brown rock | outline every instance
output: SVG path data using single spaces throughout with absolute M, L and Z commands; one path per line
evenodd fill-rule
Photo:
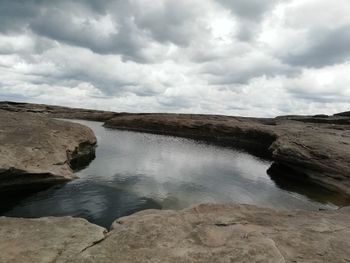
M 103 241 L 87 249 L 68 262 L 101 262 L 106 263 L 115 262 L 225 262 L 346 262 L 350 257 L 350 215 L 333 212 L 277 211 L 245 205 L 201 205 L 196 207 L 180 211 L 164 211 L 148 210 L 117 220 L 114 224 L 112 230 Z
M 277 140 L 270 146 L 269 151 L 272 152 L 273 160 L 284 165 L 292 168 L 313 181 L 326 187 L 331 189 L 350 194 L 350 126 L 319 123 L 320 124 L 304 124 L 303 122 L 291 121 L 279 121 L 275 129 L 278 136 Z
M 297 176 L 307 179 L 331 189 L 350 194 L 350 126 L 342 124 L 311 122 L 304 119 L 300 120 L 293 117 L 281 117 L 274 119 L 264 119 L 206 115 L 174 114 L 135 114 L 131 115 L 116 117 L 105 122 L 106 127 L 180 136 L 206 140 L 225 145 L 229 145 L 242 148 L 254 154 L 269 157 L 277 163 L 297 171 Z
M 272 143 L 276 140 L 276 135 L 274 131 L 271 127 L 275 124 L 273 119 L 262 119 L 213 115 L 179 114 L 132 114 L 116 117 L 105 122 L 104 126 L 111 128 L 124 129 L 145 132 L 179 136 L 186 137 L 208 141 L 227 146 L 242 148 L 255 154 L 260 155 L 270 156 L 268 149 Z
M 105 229 L 101 227 L 91 224 L 85 220 L 71 217 L 30 219 L 10 218 L 0 217 L 0 263 L 52 263 L 67 262 L 70 258 L 105 238 Z
M 94 158 L 94 154 L 96 139 L 93 133 L 89 128 L 82 125 L 48 118 L 33 114 L 25 113 L 14 113 L 0 110 L 0 187 L 2 188 L 39 183 L 50 183 L 69 180 L 73 178 L 72 168 L 80 167 L 84 161 L 88 161 Z
M 207 204 L 180 211 L 147 210 L 116 220 L 109 234 L 105 234 L 105 229 L 89 223 L 85 220 L 70 217 L 30 219 L 8 218 L 0 217 L 0 262 L 36 263 L 47 262 L 101 263 L 174 262 L 244 262 L 250 263 L 257 262 L 301 262 L 305 263 L 328 262 L 347 262 L 350 257 L 350 214 L 343 211 L 314 212 L 306 211 L 279 211 L 247 205 L 219 205 Z
M 350 196 L 350 120 L 349 111 L 331 116 L 324 115 L 304 116 L 283 116 L 272 119 L 235 117 L 229 116 L 188 114 L 137 114 L 106 112 L 102 111 L 69 108 L 65 107 L 9 102 L 0 102 L 0 109 L 17 112 L 35 112 L 45 116 L 56 117 L 74 118 L 105 121 L 105 127 L 186 137 L 203 140 L 226 146 L 241 148 L 253 154 L 269 158 L 275 161 L 274 167 L 284 167 L 295 172 L 288 174 L 303 180 L 309 180 Z M 274 174 L 283 175 L 287 173 L 283 170 Z
M 113 117 L 118 116 L 114 112 L 94 110 L 90 109 L 72 108 L 59 106 L 55 106 L 40 104 L 23 103 L 17 102 L 12 102 L 4 101 L 0 103 L 0 109 L 13 112 L 19 112 L 34 113 L 44 115 L 48 117 L 58 118 L 75 119 L 82 119 L 96 121 L 105 121 Z

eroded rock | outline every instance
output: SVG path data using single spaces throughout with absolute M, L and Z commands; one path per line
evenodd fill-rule
M 255 155 L 271 158 L 280 167 L 284 166 L 295 171 L 292 175 L 301 179 L 309 180 L 335 191 L 350 195 L 350 120 L 349 111 L 331 116 L 324 115 L 304 116 L 283 116 L 275 118 L 249 118 L 214 115 L 182 114 L 141 114 L 119 113 L 34 104 L 6 102 L 0 102 L 0 109 L 15 112 L 34 112 L 38 114 L 53 117 L 63 117 L 105 121 L 105 127 L 186 137 L 208 141 L 227 146 L 231 146 L 243 149 Z M 284 171 L 280 171 L 280 175 L 284 176 Z
M 196 207 L 180 211 L 165 211 L 147 210 L 118 220 L 114 223 L 111 231 L 103 241 L 87 249 L 68 262 L 92 262 L 97 263 L 124 262 L 250 262 L 346 262 L 350 257 L 350 215 L 333 212 L 277 211 L 245 205 L 201 205 Z
M 269 151 L 271 152 L 274 161 L 287 166 L 299 172 L 299 176 L 306 176 L 314 182 L 322 185 L 330 189 L 345 193 L 350 195 L 350 126 L 344 125 L 338 125 L 321 123 L 317 124 L 306 124 L 296 121 L 285 121 L 279 121 L 275 129 L 277 136 L 277 140 L 270 146 Z
M 109 233 L 105 234 L 105 229 L 89 223 L 85 220 L 70 217 L 30 219 L 8 218 L 0 217 L 0 262 L 38 263 L 45 262 L 100 263 L 177 262 L 258 262 L 262 263 L 279 262 L 301 262 L 305 263 L 326 262 L 347 262 L 350 257 L 350 214 L 345 210 L 321 212 L 299 211 L 279 211 L 247 205 L 222 205 L 205 204 L 179 211 L 146 210 L 117 220 Z
M 274 131 L 271 127 L 275 124 L 272 119 L 262 119 L 213 115 L 179 114 L 132 114 L 113 118 L 105 122 L 104 126 L 110 128 L 124 129 L 145 132 L 179 136 L 208 141 L 227 146 L 231 146 L 244 149 L 254 154 L 268 156 L 270 156 L 268 149 L 272 143 L 276 140 L 276 135 Z
M 7 263 L 13 262 L 20 263 L 53 263 L 66 262 L 73 257 L 89 247 L 104 239 L 106 231 L 104 228 L 94 225 L 83 219 L 68 217 L 53 218 L 55 217 L 32 219 L 9 218 L 0 217 L 0 263 Z
M 55 106 L 42 104 L 38 104 L 15 102 L 4 101 L 0 103 L 0 109 L 12 112 L 27 113 L 34 113 L 43 115 L 49 117 L 55 118 L 76 119 L 82 119 L 96 121 L 105 121 L 109 119 L 118 115 L 116 113 L 108 111 L 102 111 L 89 109 L 75 108 L 64 107 L 60 106 Z
M 33 114 L 25 113 L 16 113 L 0 110 L 0 188 L 14 187 L 19 185 L 42 184 L 51 183 L 69 180 L 73 178 L 72 168 L 78 167 L 85 162 L 94 158 L 96 139 L 91 129 L 82 125 L 48 118 Z
M 115 117 L 105 122 L 106 127 L 180 136 L 206 140 L 242 148 L 254 154 L 269 157 L 277 163 L 284 165 L 297 171 L 296 175 L 300 176 L 333 190 L 339 191 L 350 195 L 350 126 L 343 123 L 349 123 L 350 119 L 341 118 L 341 125 L 338 118 L 329 118 L 327 122 L 317 122 L 322 118 L 316 117 L 317 121 L 310 121 L 305 117 L 280 117 L 273 119 L 263 119 L 208 115 L 174 114 L 134 114 L 132 115 Z

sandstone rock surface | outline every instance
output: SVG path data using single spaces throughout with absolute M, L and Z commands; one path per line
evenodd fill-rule
M 249 263 L 258 262 L 262 263 L 267 262 L 297 262 L 310 263 L 323 262 L 332 263 L 349 262 L 350 254 L 350 214 L 345 212 L 337 212 L 279 211 L 247 205 L 213 205 L 207 204 L 180 211 L 146 210 L 117 220 L 113 225 L 112 229 L 107 235 L 103 235 L 103 229 L 88 223 L 84 220 L 68 218 L 19 219 L 11 218 L 0 218 L 0 262 L 61 262 L 98 263 L 151 262 L 245 262 Z
M 336 190 L 350 195 L 350 125 L 344 125 L 320 123 L 316 124 L 312 123 L 305 123 L 297 121 L 283 120 L 278 120 L 275 130 L 278 139 L 268 148 L 272 155 L 272 159 L 277 163 L 282 164 L 293 169 L 298 172 L 297 176 L 301 177 L 305 176 L 313 181 L 330 189 Z
M 293 169 L 297 177 L 310 180 L 331 189 L 350 194 L 350 125 L 348 125 L 350 118 L 342 117 L 340 122 L 338 117 L 329 117 L 325 118 L 315 117 L 280 117 L 273 119 L 265 119 L 207 115 L 175 114 L 135 114 L 131 115 L 115 117 L 105 122 L 106 127 L 172 135 L 196 138 L 239 147 L 256 154 L 264 155 L 271 158 L 279 165 Z M 328 121 L 319 122 L 320 119 Z
M 83 163 L 94 158 L 96 139 L 93 133 L 89 128 L 82 125 L 48 118 L 33 114 L 25 113 L 16 113 L 0 110 L 0 188 L 12 187 L 20 185 L 25 185 L 50 183 L 69 180 L 73 178 L 72 168 L 79 167 Z
M 277 211 L 245 205 L 202 205 L 178 212 L 174 211 L 145 211 L 117 220 L 113 225 L 113 229 L 103 241 L 79 254 L 72 262 L 214 262 L 346 262 L 350 257 L 350 238 L 349 217 L 333 212 L 328 213 L 299 211 Z
M 0 102 L 0 109 L 12 112 L 21 112 L 41 114 L 50 117 L 55 118 L 78 119 L 82 119 L 96 121 L 105 121 L 109 119 L 118 115 L 114 112 L 94 110 L 89 109 L 73 108 L 58 106 L 39 104 L 24 103 L 3 101 L 4 102 Z
M 208 141 L 223 145 L 241 148 L 253 154 L 270 158 L 274 161 L 273 169 L 275 174 L 292 176 L 302 180 L 306 179 L 350 196 L 350 116 L 348 111 L 331 116 L 325 115 L 303 116 L 284 116 L 273 118 L 250 118 L 214 115 L 182 114 L 141 114 L 119 113 L 34 104 L 7 102 L 0 102 L 0 109 L 15 112 L 33 112 L 43 115 L 53 117 L 75 118 L 91 120 L 104 121 L 106 127 L 186 137 Z
M 67 262 L 72 257 L 105 238 L 105 229 L 101 227 L 94 225 L 83 219 L 73 218 L 72 217 L 28 219 L 0 217 L 0 263 L 52 263 Z
M 209 141 L 227 146 L 231 146 L 243 148 L 257 154 L 268 155 L 266 150 L 276 139 L 276 135 L 271 127 L 272 123 L 272 119 L 260 119 L 254 118 L 234 117 L 215 115 L 177 114 L 171 114 L 158 113 L 154 114 L 132 114 L 123 116 L 119 116 L 106 121 L 104 126 L 110 128 L 114 128 L 169 135 L 181 136 Z

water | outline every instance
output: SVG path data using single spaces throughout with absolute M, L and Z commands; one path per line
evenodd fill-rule
M 98 140 L 98 146 L 96 150 L 96 159 L 86 168 L 76 173 L 79 178 L 66 184 L 35 193 L 23 193 L 14 197 L 3 198 L 0 207 L 0 214 L 7 216 L 26 217 L 59 216 L 67 215 L 85 218 L 89 221 L 109 228 L 111 224 L 116 218 L 149 208 L 158 209 L 182 209 L 198 203 L 230 203 L 235 202 L 275 208 L 293 208 L 315 210 L 322 209 L 334 209 L 338 207 L 339 199 L 337 195 L 319 187 L 269 176 L 267 172 L 271 162 L 254 157 L 248 154 L 229 149 L 181 138 L 109 129 L 102 127 L 102 123 L 87 121 L 75 121 L 88 126 L 93 129 Z

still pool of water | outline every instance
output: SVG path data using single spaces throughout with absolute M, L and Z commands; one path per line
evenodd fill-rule
M 22 217 L 63 216 L 67 215 L 85 218 L 89 221 L 109 228 L 111 224 L 116 218 L 149 208 L 158 209 L 182 209 L 198 203 L 243 203 L 275 208 L 292 208 L 313 210 L 338 208 L 334 201 L 334 194 L 316 186 L 301 185 L 297 182 L 280 181 L 274 177 L 270 177 L 266 172 L 272 163 L 233 149 L 215 146 L 182 138 L 108 129 L 103 127 L 101 122 L 82 121 L 75 121 L 90 127 L 95 132 L 98 142 L 98 146 L 96 150 L 96 159 L 86 168 L 76 173 L 79 178 L 66 184 L 50 188 L 33 194 L 22 196 L 16 200 L 3 201 L 0 210 L 0 215 Z

